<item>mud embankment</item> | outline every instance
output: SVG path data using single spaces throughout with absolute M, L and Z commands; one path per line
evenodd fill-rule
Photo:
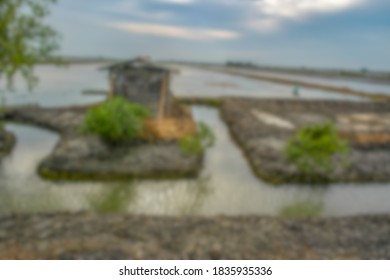
M 62 108 L 43 108 L 36 106 L 26 106 L 7 109 L 4 117 L 6 120 L 30 124 L 52 130 L 60 133 L 61 137 L 51 154 L 41 162 L 37 171 L 46 178 L 56 180 L 68 179 L 75 180 L 104 180 L 138 178 L 175 178 L 196 176 L 202 166 L 202 155 L 189 155 L 182 152 L 177 141 L 161 141 L 135 140 L 123 143 L 109 143 L 96 136 L 84 135 L 79 132 L 87 110 L 91 106 L 78 106 Z
M 16 140 L 14 134 L 8 131 L 3 128 L 0 128 L 0 159 L 7 155 L 12 149 L 15 144 Z
M 23 215 L 0 215 L 0 259 L 203 259 L 390 259 L 390 219 L 389 215 L 344 218 L 310 219 L 285 219 L 255 216 L 231 218 L 225 217 L 204 218 L 200 217 L 180 217 L 176 218 L 122 215 L 116 214 L 105 215 L 83 213 L 71 214 Z
M 318 123 L 333 122 L 341 134 L 345 135 L 350 144 L 350 152 L 347 158 L 348 163 L 345 167 L 342 162 L 334 158 L 334 171 L 326 177 L 326 181 L 331 182 L 390 182 L 390 118 L 390 103 L 364 103 L 336 101 L 281 100 L 263 100 L 247 98 L 231 98 L 224 100 L 221 110 L 221 114 L 237 144 L 242 148 L 255 173 L 262 179 L 272 183 L 307 183 L 300 172 L 288 162 L 284 152 L 284 148 L 287 142 L 299 128 Z

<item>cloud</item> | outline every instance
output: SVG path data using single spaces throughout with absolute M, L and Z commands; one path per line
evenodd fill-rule
M 316 14 L 333 13 L 349 9 L 362 3 L 366 0 L 260 0 L 253 2 L 251 11 L 249 12 L 250 16 L 246 23 L 246 26 L 252 29 L 263 32 L 269 32 L 277 30 L 286 22 L 291 21 L 302 21 L 311 16 Z
M 153 24 L 148 23 L 130 22 L 120 22 L 118 23 L 109 23 L 108 26 L 117 29 L 132 33 L 148 35 L 154 36 L 169 37 L 192 40 L 232 40 L 238 38 L 239 34 L 235 32 L 231 31 L 215 29 L 210 29 L 188 28 L 169 25 Z
M 350 8 L 362 1 L 358 0 L 263 0 L 261 1 L 256 1 L 255 6 L 261 13 L 266 15 L 284 18 L 299 19 L 314 13 L 324 13 L 335 12 Z
M 270 18 L 266 18 L 262 19 L 253 19 L 249 20 L 246 22 L 246 26 L 251 29 L 264 33 L 268 33 L 276 31 L 280 29 L 281 27 L 281 23 L 278 19 Z

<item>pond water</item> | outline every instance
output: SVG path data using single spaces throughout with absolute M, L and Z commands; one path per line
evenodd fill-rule
M 179 69 L 179 73 L 173 76 L 171 86 L 174 94 L 178 96 L 189 96 L 210 97 L 231 96 L 265 98 L 293 98 L 293 86 L 279 84 L 258 80 L 220 73 L 213 71 L 204 70 L 183 66 L 171 65 L 174 69 Z M 306 99 L 324 99 L 339 100 L 362 101 L 366 101 L 366 99 L 359 97 L 351 96 L 315 89 L 301 88 L 299 97 Z
M 359 214 L 390 213 L 390 184 L 339 184 L 321 188 L 293 185 L 273 186 L 263 182 L 254 176 L 240 150 L 231 140 L 226 125 L 220 120 L 217 110 L 203 107 L 195 106 L 193 112 L 196 119 L 207 123 L 214 132 L 217 138 L 215 145 L 207 151 L 201 175 L 196 179 L 170 180 L 144 180 L 113 182 L 55 182 L 44 180 L 37 175 L 36 170 L 39 163 L 54 147 L 59 138 L 56 134 L 39 128 L 16 124 L 7 124 L 7 129 L 14 132 L 18 140 L 14 149 L 2 162 L 0 170 L 0 212 L 45 212 L 90 210 L 108 212 L 123 212 L 159 215 L 245 215 L 249 214 L 272 215 L 295 215 L 300 213 L 324 216 L 342 216 Z M 87 76 L 93 68 L 75 71 L 63 70 L 62 74 Z M 74 102 L 78 103 L 78 99 L 67 99 L 63 95 L 55 106 Z M 84 79 L 80 78 L 80 88 L 85 86 L 94 87 L 95 82 L 92 78 L 89 85 Z M 80 89 L 75 89 L 81 101 L 85 101 Z M 46 102 L 44 98 L 36 98 L 36 102 Z M 52 91 L 44 95 L 57 94 L 54 87 Z M 68 90 L 64 83 L 64 93 Z
M 339 78 L 323 77 L 305 76 L 301 74 L 285 73 L 277 73 L 263 70 L 241 69 L 236 69 L 232 68 L 240 73 L 246 73 L 258 75 L 266 77 L 278 78 L 294 80 L 316 84 L 321 85 L 339 87 L 343 88 L 347 88 L 368 93 L 378 93 L 383 94 L 390 95 L 390 83 L 387 83 L 363 81 Z
M 108 84 L 105 72 L 96 70 L 103 65 L 89 64 L 84 65 L 74 65 L 63 67 L 55 67 L 48 65 L 40 66 L 36 68 L 36 76 L 40 78 L 38 85 L 34 90 L 30 92 L 22 79 L 18 76 L 15 80 L 16 87 L 13 92 L 5 92 L 5 100 L 6 104 L 11 104 L 15 105 L 22 104 L 38 104 L 45 107 L 65 106 L 79 104 L 86 104 L 101 101 L 104 97 L 97 95 L 88 95 L 82 94 L 82 91 L 88 89 L 106 89 Z M 2 84 L 0 84 L 1 89 Z

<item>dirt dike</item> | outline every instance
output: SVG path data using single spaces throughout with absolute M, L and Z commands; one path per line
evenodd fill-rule
M 75 180 L 104 180 L 136 178 L 174 178 L 196 176 L 202 166 L 202 155 L 187 155 L 181 151 L 177 141 L 153 141 L 139 140 L 126 143 L 114 144 L 107 143 L 98 137 L 82 135 L 79 130 L 87 110 L 90 106 L 77 106 L 61 108 L 43 108 L 36 106 L 21 106 L 7 109 L 5 116 L 6 120 L 31 124 L 58 132 L 62 136 L 50 155 L 42 161 L 37 171 L 45 178 L 56 180 L 68 179 Z
M 343 218 L 287 219 L 251 216 L 245 217 L 214 217 L 210 218 L 194 217 L 162 217 L 136 216 L 121 214 L 110 214 L 77 213 L 73 214 L 39 214 L 5 215 L 0 216 L 0 259 L 289 259 L 390 259 L 390 216 L 367 216 Z
M 0 129 L 0 159 L 2 159 L 4 157 L 11 151 L 15 144 L 16 140 L 14 134 L 6 130 L 2 127 Z
M 228 126 L 233 137 L 241 148 L 249 161 L 255 173 L 262 179 L 274 184 L 295 182 L 300 183 L 306 183 L 297 169 L 288 163 L 283 151 L 284 146 L 297 129 L 313 124 L 329 121 L 335 123 L 336 127 L 351 140 L 351 149 L 348 159 L 348 167 L 342 166 L 336 157 L 334 163 L 337 167 L 333 173 L 326 178 L 330 182 L 390 182 L 390 142 L 388 141 L 390 133 L 390 103 L 368 102 L 320 101 L 298 100 L 283 100 L 240 98 L 229 98 L 224 100 L 221 110 L 222 117 Z M 378 137 L 368 137 L 378 135 Z M 373 140 L 377 140 L 376 144 Z

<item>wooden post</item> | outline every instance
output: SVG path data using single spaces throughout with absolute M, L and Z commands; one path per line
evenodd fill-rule
M 167 86 L 168 86 L 167 79 L 167 75 L 166 76 L 165 73 L 162 81 L 160 99 L 158 115 L 158 119 L 163 119 L 165 116 L 165 111 L 166 97 L 168 89 Z
M 166 94 L 165 101 L 166 105 L 164 107 L 164 113 L 169 116 L 170 116 L 171 108 L 171 104 L 172 104 L 171 100 L 170 87 L 170 74 L 169 71 L 166 75 L 167 81 L 166 90 Z
M 114 95 L 114 80 L 113 75 L 114 74 L 110 73 L 109 78 L 109 93 L 108 97 L 109 99 L 113 97 Z

